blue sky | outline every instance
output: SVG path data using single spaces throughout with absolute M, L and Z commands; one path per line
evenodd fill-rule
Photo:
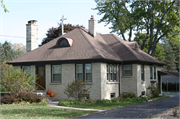
M 5 13 L 2 7 L 0 9 L 0 41 L 2 44 L 5 40 L 14 43 L 21 43 L 26 44 L 26 25 L 29 20 L 37 20 L 38 30 L 38 43 L 40 44 L 42 40 L 42 38 L 46 37 L 47 30 L 52 27 L 57 27 L 59 21 L 63 14 L 66 19 L 64 22 L 65 24 L 69 23 L 73 25 L 77 25 L 77 24 L 85 26 L 85 28 L 88 28 L 88 20 L 90 19 L 91 15 L 94 15 L 94 18 L 98 21 L 101 17 L 102 19 L 102 15 L 97 15 L 98 11 L 97 10 L 93 10 L 91 9 L 96 7 L 96 3 L 92 0 L 4 0 L 4 3 L 9 11 L 9 13 Z M 109 26 L 111 25 L 109 25 L 105 27 L 105 23 L 97 23 L 96 31 L 105 34 L 110 33 Z M 1 35 L 12 36 L 10 37 L 6 37 Z M 14 37 L 14 36 L 18 36 L 19 37 Z

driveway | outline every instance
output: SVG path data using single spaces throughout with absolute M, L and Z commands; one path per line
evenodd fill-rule
M 110 110 L 97 113 L 91 114 L 85 116 L 77 117 L 78 118 L 146 118 L 150 116 L 151 115 L 153 115 L 161 113 L 166 110 L 174 107 L 179 105 L 179 93 L 168 93 L 164 95 L 168 95 L 171 97 L 167 98 L 161 99 L 149 102 L 138 104 L 133 105 L 124 107 L 122 108 L 118 108 Z

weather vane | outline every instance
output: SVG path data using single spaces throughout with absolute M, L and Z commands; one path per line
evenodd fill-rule
M 63 21 L 68 19 L 64 18 L 64 14 L 60 20 L 61 22 L 62 20 L 62 36 L 64 34 Z

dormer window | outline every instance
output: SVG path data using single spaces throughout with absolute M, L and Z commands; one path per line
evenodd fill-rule
M 60 41 L 59 45 L 61 46 L 68 45 L 68 44 L 67 40 L 64 39 Z
M 63 38 L 60 38 L 57 42 L 55 47 L 57 48 L 58 47 L 68 47 L 72 46 L 73 40 L 69 38 L 61 37 Z

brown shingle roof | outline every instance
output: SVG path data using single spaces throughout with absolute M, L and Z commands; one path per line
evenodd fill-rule
M 66 34 L 51 41 L 40 47 L 21 56 L 9 62 L 11 64 L 16 63 L 31 62 L 52 61 L 64 61 L 78 60 L 99 59 L 103 59 L 107 60 L 123 62 L 126 61 L 142 61 L 155 63 L 159 64 L 163 64 L 161 62 L 149 55 L 138 49 L 138 45 L 136 42 L 128 43 L 127 42 L 112 34 L 108 34 L 104 35 L 97 34 L 95 38 L 90 35 L 87 30 L 79 27 L 71 31 Z M 61 37 L 69 38 L 73 40 L 72 46 L 68 47 L 64 47 L 54 48 L 57 42 Z
M 106 47 L 107 45 L 101 38 L 101 36 L 97 34 L 97 37 L 101 39 L 100 40 L 94 39 L 88 32 L 81 28 L 77 28 L 73 30 L 62 36 L 57 38 L 34 50 L 27 53 L 26 54 L 11 61 L 9 63 L 31 62 L 46 61 L 51 61 L 70 60 L 77 60 L 96 59 L 105 59 L 117 61 L 121 61 L 116 54 L 110 47 Z M 55 46 L 57 42 L 61 37 L 64 37 L 69 38 L 73 40 L 73 43 L 71 47 L 65 47 L 57 48 L 53 48 L 53 46 Z
M 146 53 L 141 50 L 140 51 L 136 42 L 127 42 L 121 39 L 113 34 L 104 34 L 106 35 L 101 35 L 103 38 L 107 43 L 116 53 L 117 54 L 118 54 L 122 61 L 141 61 L 153 63 L 160 64 L 164 64 L 153 57 Z

